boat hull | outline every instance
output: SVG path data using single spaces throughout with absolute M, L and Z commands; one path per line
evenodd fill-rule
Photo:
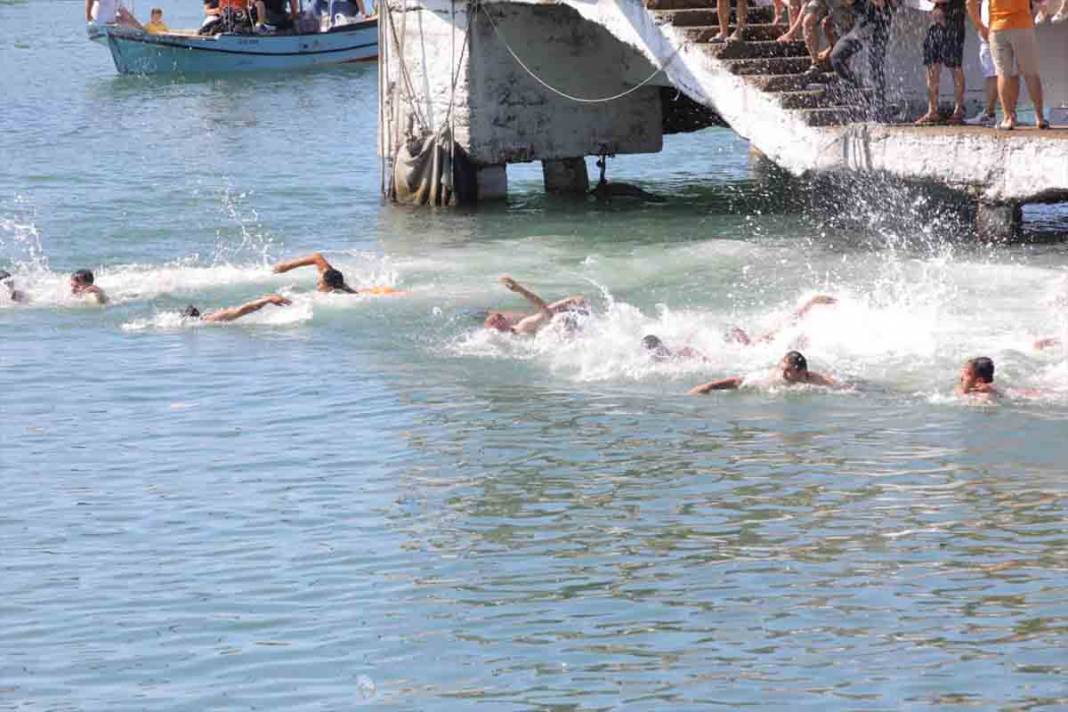
M 378 52 L 377 20 L 373 18 L 329 32 L 297 35 L 248 35 L 226 34 L 211 36 L 171 35 L 151 35 L 135 29 L 118 26 L 97 27 L 90 30 L 90 40 L 107 43 L 117 70 L 123 74 L 223 74 L 241 72 L 294 70 L 341 63 L 376 59 Z

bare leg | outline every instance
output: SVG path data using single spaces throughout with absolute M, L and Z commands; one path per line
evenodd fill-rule
M 997 77 L 998 91 L 1004 116 L 1003 123 L 1009 126 L 1015 126 L 1016 122 L 1016 107 L 1019 91 L 1019 76 L 1014 76 L 1008 77 L 1000 75 Z
M 986 109 L 986 114 L 990 116 L 995 115 L 997 100 L 998 102 L 998 82 L 996 77 L 987 77 L 985 81 Z
M 941 64 L 932 64 L 927 67 L 927 85 L 928 107 L 927 113 L 918 119 L 915 123 L 919 125 L 936 123 L 939 118 L 937 104 L 939 91 L 939 87 Z
M 1036 74 L 1024 75 L 1025 82 L 1034 108 L 1036 119 L 1036 125 L 1040 125 L 1044 122 L 1043 101 L 1043 92 L 1040 75 Z
M 737 0 L 736 12 L 737 16 L 737 26 L 730 39 L 734 41 L 744 41 L 744 29 L 747 23 L 747 10 L 748 0 Z
M 801 31 L 803 19 L 801 13 L 796 13 L 791 20 L 790 26 L 784 34 L 777 38 L 777 42 L 783 43 L 795 41 L 799 32 Z
M 955 106 L 953 115 L 953 119 L 962 122 L 965 114 L 964 104 L 965 84 L 965 76 L 962 67 L 956 67 L 952 69 L 954 85 L 954 90 Z
M 728 38 L 730 6 L 728 0 L 719 0 L 717 3 L 717 14 L 719 26 L 718 34 L 713 39 L 713 41 L 724 41 Z
M 819 59 L 818 54 L 819 47 L 816 27 L 818 21 L 815 13 L 809 12 L 804 15 L 802 22 L 802 30 L 804 41 L 812 63 L 814 65 L 818 64 Z
M 772 25 L 778 25 L 782 23 L 782 17 L 785 4 L 782 0 L 773 0 L 773 14 Z

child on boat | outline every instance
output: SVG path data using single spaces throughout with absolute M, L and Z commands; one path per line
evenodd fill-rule
M 169 29 L 163 21 L 163 12 L 161 8 L 156 7 L 151 9 L 150 14 L 150 21 L 144 26 L 144 30 L 148 33 L 153 34 L 161 34 L 168 33 Z

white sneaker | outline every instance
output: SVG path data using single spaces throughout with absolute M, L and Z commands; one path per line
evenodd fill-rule
M 965 125 L 992 127 L 996 124 L 996 116 L 993 114 L 988 114 L 982 111 L 975 116 L 964 120 Z
M 1068 21 L 1068 9 L 1063 9 L 1052 17 L 1050 21 L 1056 24 L 1062 23 Z

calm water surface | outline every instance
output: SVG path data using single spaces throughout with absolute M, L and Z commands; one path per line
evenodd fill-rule
M 1067 709 L 1068 353 L 1030 348 L 1036 336 L 1068 336 L 1068 224 L 1062 210 L 1029 211 L 1036 244 L 993 248 L 973 245 L 955 217 L 900 189 L 874 185 L 850 194 L 838 211 L 804 211 L 752 180 L 744 143 L 721 129 L 668 139 L 664 154 L 613 160 L 610 175 L 668 195 L 665 205 L 598 207 L 543 198 L 537 165 L 512 167 L 510 202 L 473 212 L 409 211 L 381 204 L 375 142 L 375 68 L 358 66 L 280 77 L 179 80 L 116 77 L 106 50 L 84 40 L 80 2 L 0 2 L 0 258 L 34 300 L 23 308 L 0 302 L 0 709 L 57 710 L 353 709 Z M 506 271 L 550 297 L 585 292 L 595 309 L 576 338 L 554 328 L 525 343 L 479 331 L 480 309 L 521 306 L 494 279 Z M 799 344 L 814 366 L 856 386 L 842 393 L 756 388 L 699 399 L 683 395 L 690 386 L 718 375 L 757 374 Z M 394 299 L 315 295 L 311 273 L 270 274 L 272 260 L 321 249 L 358 285 L 391 284 L 411 293 Z M 965 402 L 951 394 L 961 360 L 983 353 L 998 361 L 998 382 L 1034 390 L 994 406 Z M 183 323 L 180 308 L 228 306 L 273 290 L 295 302 L 222 327 Z M 650 363 L 638 344 L 645 333 L 702 350 L 708 362 Z M 114 302 L 103 310 L 70 299 L 65 274 L 89 266 Z M 722 338 L 732 324 L 758 332 L 783 326 L 771 341 L 747 349 Z M 193 25 L 199 2 L 161 2 L 171 26 Z M 789 312 L 817 291 L 840 298 L 794 324 Z

